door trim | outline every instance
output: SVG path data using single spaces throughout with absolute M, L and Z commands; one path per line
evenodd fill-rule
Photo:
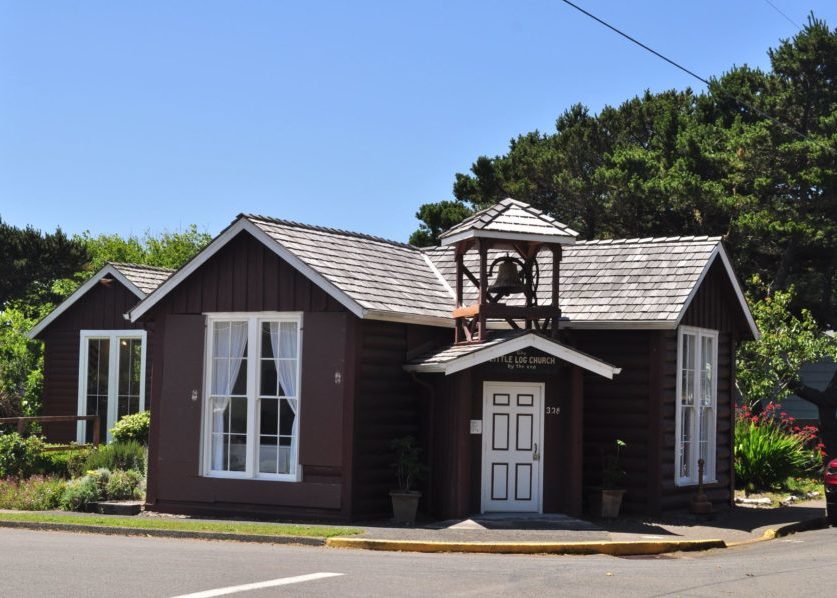
M 482 402 L 483 408 L 482 414 L 483 428 L 481 448 L 480 510 L 481 514 L 486 512 L 486 500 L 490 493 L 490 473 L 486 456 L 489 449 L 489 439 L 490 433 L 486 424 L 486 416 L 491 388 L 537 389 L 540 397 L 539 437 L 540 441 L 539 447 L 540 457 L 537 463 L 538 478 L 539 482 L 536 500 L 536 513 L 543 514 L 543 495 L 544 481 L 543 477 L 545 448 L 546 442 L 544 436 L 545 383 L 540 382 L 490 381 L 483 381 L 483 398 Z

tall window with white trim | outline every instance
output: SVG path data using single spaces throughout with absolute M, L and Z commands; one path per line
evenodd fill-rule
M 99 415 L 99 436 L 102 441 L 110 440 L 109 431 L 121 417 L 145 410 L 145 347 L 146 332 L 141 330 L 81 330 L 80 337 L 79 384 L 78 393 L 78 415 Z M 91 442 L 93 438 L 93 423 L 79 421 L 77 435 L 78 442 Z
M 717 371 L 717 331 L 690 327 L 680 327 L 678 337 L 678 379 L 676 403 L 676 458 L 677 468 L 675 476 L 678 485 L 689 485 L 698 483 L 698 460 L 704 459 L 704 482 L 715 482 L 716 443 Z
M 207 388 L 205 416 L 204 469 L 207 475 L 227 477 L 260 478 L 292 481 L 298 479 L 299 397 L 301 314 L 211 314 L 208 319 Z

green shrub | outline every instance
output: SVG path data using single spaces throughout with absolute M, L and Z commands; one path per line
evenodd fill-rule
M 34 476 L 25 480 L 0 480 L 0 508 L 6 509 L 29 510 L 48 510 L 60 507 L 66 484 L 63 479 L 52 477 Z
M 805 445 L 810 441 L 804 434 L 786 429 L 782 422 L 772 417 L 754 415 L 746 409 L 739 410 L 736 418 L 734 456 L 736 483 L 748 493 L 765 490 L 784 489 L 789 478 L 802 477 L 815 471 L 821 463 L 819 452 Z
M 100 486 L 98 478 L 87 475 L 80 478 L 76 478 L 67 482 L 60 502 L 62 508 L 68 510 L 81 511 L 86 509 L 90 503 L 101 500 L 103 491 Z
M 0 477 L 7 477 L 26 478 L 38 472 L 41 464 L 41 457 L 43 446 L 43 441 L 35 435 L 24 439 L 16 432 L 0 434 Z
M 87 469 L 86 465 L 87 461 L 94 449 L 90 448 L 82 448 L 68 451 L 67 462 L 67 470 L 70 478 L 82 477 Z
M 116 442 L 106 445 L 102 445 L 90 452 L 84 462 L 83 470 L 86 471 L 104 468 L 111 470 L 134 470 L 144 474 L 146 465 L 146 448 L 137 441 L 127 441 L 125 442 Z
M 119 420 L 111 430 L 113 440 L 118 442 L 135 441 L 147 446 L 148 442 L 151 416 L 149 411 L 145 411 L 125 416 Z
M 144 478 L 139 472 L 132 470 L 124 471 L 118 470 L 112 472 L 109 480 L 106 486 L 105 493 L 108 500 L 119 500 L 140 499 L 143 495 L 143 490 Z

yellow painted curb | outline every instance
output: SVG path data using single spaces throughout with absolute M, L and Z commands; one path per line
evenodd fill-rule
M 697 540 L 650 541 L 550 542 L 454 542 L 385 540 L 339 537 L 326 539 L 326 546 L 337 548 L 350 548 L 367 550 L 436 553 L 457 552 L 470 553 L 519 554 L 605 554 L 615 556 L 626 556 L 649 555 L 680 551 L 692 551 L 726 547 L 725 541 L 719 539 Z

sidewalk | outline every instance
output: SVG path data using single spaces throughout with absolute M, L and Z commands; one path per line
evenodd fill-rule
M 815 500 L 789 506 L 770 509 L 739 507 L 701 518 L 687 513 L 658 518 L 642 517 L 622 517 L 617 519 L 586 521 L 562 515 L 485 515 L 470 519 L 426 524 L 411 528 L 395 527 L 384 524 L 359 525 L 366 533 L 349 539 L 333 538 L 326 543 L 331 546 L 387 550 L 445 551 L 516 552 L 600 552 L 611 554 L 643 554 L 724 547 L 767 539 L 798 527 L 819 527 L 823 523 L 825 500 Z

